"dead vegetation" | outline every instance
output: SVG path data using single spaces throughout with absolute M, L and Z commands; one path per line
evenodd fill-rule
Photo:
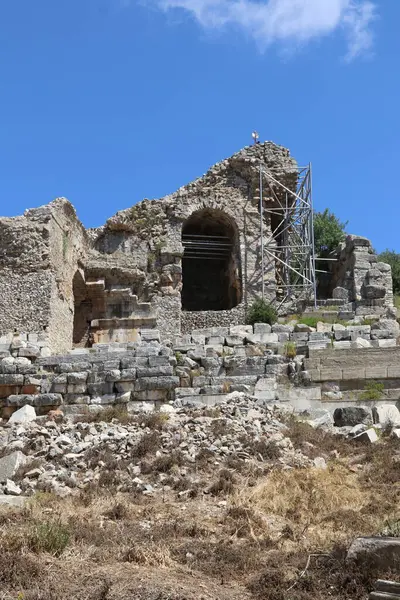
M 246 440 L 252 456 L 261 455 L 260 462 L 232 457 L 225 463 L 217 463 L 206 447 L 194 464 L 187 464 L 178 447 L 167 454 L 160 451 L 163 424 L 159 419 L 150 426 L 146 418 L 146 434 L 131 448 L 132 459 L 121 461 L 105 451 L 92 452 L 92 465 L 103 465 L 99 481 L 83 490 L 76 489 L 73 497 L 62 500 L 45 493 L 37 494 L 23 511 L 8 510 L 0 513 L 0 598 L 6 600 L 60 600 L 67 597 L 73 600 L 132 600 L 243 600 L 365 600 L 377 577 L 400 580 L 399 572 L 385 571 L 365 562 L 361 564 L 346 560 L 346 550 L 353 539 L 361 535 L 398 535 L 400 518 L 400 444 L 389 437 L 372 446 L 360 446 L 294 421 L 288 423 L 290 437 L 294 446 L 308 452 L 310 457 L 325 456 L 328 468 L 286 468 L 279 462 L 280 448 L 267 440 Z M 140 463 L 142 473 L 149 472 L 156 482 L 163 477 L 163 493 L 146 496 L 134 489 L 121 492 L 121 477 L 128 477 L 131 460 Z M 191 469 L 198 475 L 194 481 L 184 474 Z M 223 423 L 218 418 L 217 431 L 223 430 Z

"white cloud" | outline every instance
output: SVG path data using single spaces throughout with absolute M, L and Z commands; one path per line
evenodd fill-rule
M 350 60 L 371 49 L 373 38 L 370 25 L 376 16 L 376 6 L 371 0 L 154 0 L 163 10 L 182 9 L 191 14 L 203 28 L 218 30 L 232 26 L 240 29 L 254 39 L 262 50 L 269 45 L 276 42 L 288 45 L 306 43 L 314 39 L 329 35 L 341 28 L 345 29 L 348 40 L 348 51 L 347 58 Z

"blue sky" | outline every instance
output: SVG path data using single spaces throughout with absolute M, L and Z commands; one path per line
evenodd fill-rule
M 0 147 L 0 215 L 19 215 L 27 208 L 42 205 L 61 195 L 70 198 L 85 226 L 100 226 L 112 214 L 146 197 L 161 197 L 204 173 L 208 167 L 250 143 L 252 129 L 258 129 L 261 138 L 287 146 L 300 163 L 313 162 L 315 208 L 329 207 L 343 220 L 349 220 L 349 231 L 370 237 L 378 251 L 388 247 L 400 251 L 399 144 L 400 71 L 399 0 L 173 0 L 0 0 L 0 118 L 2 143 Z

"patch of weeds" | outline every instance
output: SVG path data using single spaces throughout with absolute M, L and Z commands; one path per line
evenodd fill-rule
M 383 395 L 384 389 L 384 384 L 373 380 L 366 384 L 364 390 L 360 396 L 360 401 L 377 401 L 381 399 Z
M 161 442 L 160 435 L 158 431 L 154 431 L 150 433 L 143 435 L 135 447 L 132 448 L 131 453 L 131 459 L 137 459 L 144 458 L 148 454 L 153 453 L 161 446 Z
M 111 406 L 103 410 L 99 410 L 95 412 L 91 413 L 87 413 L 83 415 L 76 418 L 75 422 L 98 423 L 104 422 L 106 423 L 110 423 L 114 420 L 116 420 L 123 425 L 132 423 L 134 421 L 134 417 L 127 412 L 126 407 L 121 405 Z
M 163 473 L 169 472 L 173 467 L 180 467 L 185 463 L 183 454 L 179 451 L 173 451 L 168 454 L 162 455 L 156 458 L 152 465 L 152 471 Z
M 326 454 L 336 451 L 343 456 L 350 456 L 354 454 L 354 443 L 340 436 L 336 436 L 319 428 L 314 428 L 307 423 L 301 421 L 293 416 L 289 416 L 286 420 L 286 424 L 288 428 L 287 435 L 290 439 L 295 449 L 300 449 L 307 456 L 312 459 L 325 453 Z
M 110 509 L 104 513 L 104 516 L 111 520 L 115 521 L 123 519 L 127 517 L 128 515 L 128 511 L 126 505 L 120 502 L 116 502 Z
M 296 344 L 295 342 L 290 342 L 290 341 L 285 343 L 284 349 L 284 353 L 287 358 L 291 359 L 296 357 L 297 353 L 297 349 Z
M 152 413 L 141 415 L 137 418 L 137 422 L 144 427 L 151 429 L 160 431 L 164 429 L 167 424 L 169 420 L 169 415 L 165 413 L 159 412 L 152 412 Z
M 227 469 L 221 469 L 218 476 L 218 479 L 209 487 L 208 491 L 211 495 L 216 496 L 223 494 L 226 495 L 230 494 L 233 492 L 236 479 L 233 473 Z
M 43 521 L 35 524 L 31 533 L 28 539 L 28 546 L 30 550 L 38 554 L 41 553 L 47 553 L 57 557 L 61 556 L 61 555 L 68 545 L 70 540 L 70 532 L 68 528 L 59 521 Z

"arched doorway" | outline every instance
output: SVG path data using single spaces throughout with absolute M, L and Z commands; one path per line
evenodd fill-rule
M 89 345 L 90 322 L 92 317 L 92 302 L 87 296 L 86 284 L 82 273 L 78 270 L 75 274 L 73 280 L 74 311 L 73 332 L 73 346 L 85 346 Z
M 182 266 L 183 270 L 182 310 L 193 311 L 228 310 L 238 305 L 241 301 L 242 292 L 239 241 L 238 229 L 234 220 L 221 210 L 213 209 L 203 209 L 192 214 L 184 224 L 182 230 L 182 243 L 184 247 Z

